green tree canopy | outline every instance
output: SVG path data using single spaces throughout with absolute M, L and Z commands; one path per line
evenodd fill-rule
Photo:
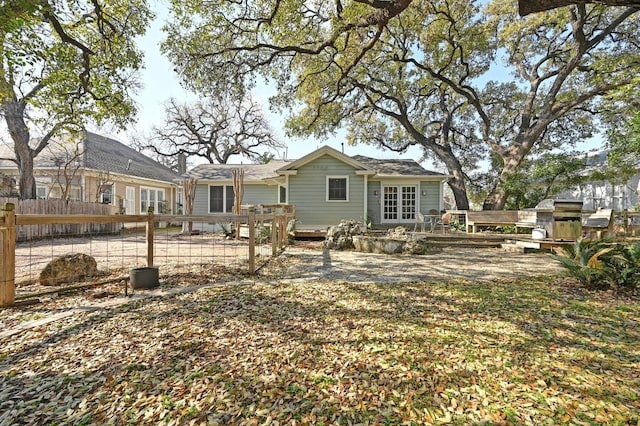
M 135 37 L 144 33 L 152 14 L 144 0 L 69 0 L 63 1 L 18 0 L 0 3 L 0 115 L 6 123 L 16 157 L 10 159 L 17 164 L 20 174 L 19 184 L 21 198 L 35 198 L 35 181 L 33 177 L 33 160 L 54 136 L 63 132 L 76 132 L 90 122 L 99 124 L 109 120 L 122 127 L 133 119 L 136 109 L 130 94 L 138 87 L 136 73 L 142 66 L 142 53 L 135 47 Z M 33 133 L 37 136 L 38 143 L 31 143 Z

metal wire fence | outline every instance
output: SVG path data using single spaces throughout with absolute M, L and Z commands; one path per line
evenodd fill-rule
M 291 215 L 286 212 L 273 210 L 248 208 L 241 215 L 193 216 L 139 215 L 135 216 L 49 215 L 17 215 L 9 210 L 0 220 L 0 252 L 2 256 L 0 278 L 0 306 L 11 305 L 15 300 L 17 287 L 20 298 L 27 294 L 42 291 L 44 282 L 50 285 L 67 285 L 76 278 L 92 281 L 125 278 L 131 269 L 148 266 L 158 267 L 160 276 L 176 274 L 200 274 L 214 266 L 251 274 L 279 251 L 287 242 L 286 227 Z M 28 227 L 41 227 L 43 223 L 110 223 L 116 226 L 104 227 L 104 232 L 75 233 L 71 225 L 67 234 L 59 233 L 42 238 L 15 243 L 16 234 L 30 234 Z M 52 271 L 54 267 L 80 271 L 77 277 Z M 59 283 L 42 275 L 65 276 L 67 282 Z M 216 223 L 223 224 L 216 233 L 211 225 Z M 86 265 L 82 264 L 88 257 L 92 260 Z M 235 232 L 229 232 L 237 223 Z M 66 257 L 67 263 L 59 261 Z M 212 229 L 208 233 L 201 229 Z

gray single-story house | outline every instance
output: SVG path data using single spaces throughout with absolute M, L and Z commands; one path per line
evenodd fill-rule
M 360 155 L 348 156 L 328 146 L 324 146 L 299 159 L 290 161 L 274 160 L 266 164 L 251 164 L 235 165 L 205 164 L 197 166 L 188 172 L 186 176 L 197 179 L 193 214 L 202 215 L 231 212 L 234 198 L 232 170 L 238 167 L 244 169 L 244 190 L 242 204 L 295 204 L 297 229 L 323 230 L 343 219 L 369 221 L 374 226 L 414 225 L 417 211 L 427 214 L 431 209 L 441 211 L 443 207 L 443 185 L 448 176 L 443 174 L 426 170 L 414 160 L 402 159 L 376 159 Z

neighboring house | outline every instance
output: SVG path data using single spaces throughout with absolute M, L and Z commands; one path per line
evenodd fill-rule
M 607 181 L 589 181 L 569 190 L 564 191 L 555 198 L 566 198 L 583 200 L 583 210 L 611 209 L 619 211 L 634 209 L 638 207 L 640 188 L 640 172 L 623 183 L 615 183 Z M 606 162 L 607 150 L 591 151 L 587 154 L 586 163 L 588 167 L 586 173 L 606 166 Z
M 232 211 L 234 197 L 232 172 L 233 168 L 242 168 L 244 172 L 244 190 L 242 204 L 295 204 L 298 229 L 324 229 L 345 219 L 367 221 L 376 226 L 413 225 L 418 211 L 443 210 L 443 184 L 448 176 L 426 170 L 413 160 L 398 160 L 376 159 L 358 155 L 351 157 L 325 145 L 313 152 L 295 161 L 272 161 L 266 164 L 230 165 L 208 164 L 200 165 L 189 171 L 187 175 L 198 180 L 194 204 L 194 214 L 201 215 Z
M 86 131 L 86 136 L 79 141 L 65 140 L 54 140 L 34 159 L 34 173 L 37 197 L 43 199 L 53 198 L 57 199 L 64 198 L 74 201 L 97 202 L 119 207 L 120 211 L 127 214 L 145 214 L 149 206 L 153 206 L 156 213 L 176 213 L 180 206 L 180 190 L 174 180 L 179 176 L 175 172 L 150 158 L 115 140 Z M 18 171 L 15 162 L 0 159 L 0 172 L 6 176 L 12 176 L 17 181 Z M 0 146 L 0 158 L 13 158 L 12 147 Z

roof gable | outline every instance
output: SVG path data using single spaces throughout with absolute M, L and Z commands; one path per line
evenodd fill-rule
M 353 167 L 361 170 L 374 172 L 369 167 L 353 158 L 346 155 L 326 145 L 299 159 L 289 163 L 277 170 L 277 172 L 283 174 L 287 171 L 291 170 L 295 170 L 306 164 L 311 162 L 325 155 L 328 155 Z

